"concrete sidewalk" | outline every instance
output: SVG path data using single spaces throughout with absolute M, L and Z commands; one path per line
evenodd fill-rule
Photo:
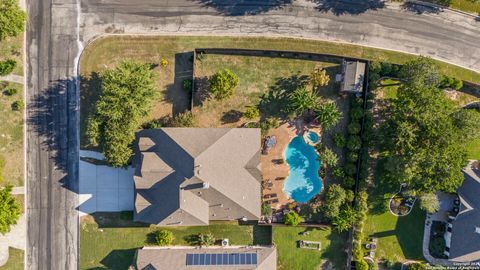
M 10 74 L 6 76 L 0 76 L 0 81 L 4 81 L 16 83 L 20 84 L 24 84 L 24 77 L 22 76 L 11 74 Z

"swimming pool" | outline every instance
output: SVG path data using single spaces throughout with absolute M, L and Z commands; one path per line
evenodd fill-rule
M 291 141 L 286 148 L 284 154 L 286 161 L 290 168 L 289 175 L 284 184 L 283 190 L 289 197 L 298 202 L 305 203 L 321 191 L 322 185 L 322 181 L 318 174 L 318 171 L 320 167 L 320 162 L 318 159 L 318 155 L 315 150 L 314 147 L 306 143 L 303 136 L 297 136 L 291 140 Z
M 313 132 L 312 133 L 311 131 L 306 134 L 307 139 L 312 143 L 315 144 L 318 142 L 319 142 L 320 137 L 319 136 L 317 133 Z

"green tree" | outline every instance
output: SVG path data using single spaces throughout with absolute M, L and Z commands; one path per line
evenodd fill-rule
M 366 263 L 365 259 L 361 258 L 360 260 L 355 262 L 355 266 L 357 270 L 369 270 L 369 266 L 367 262 Z
M 464 140 L 468 140 L 475 139 L 480 137 L 480 132 L 478 132 L 480 129 L 480 112 L 475 109 L 461 109 L 453 114 L 453 123 L 455 127 L 463 136 Z
M 440 204 L 437 196 L 433 193 L 425 193 L 421 195 L 420 196 L 420 208 L 424 210 L 429 213 L 433 213 L 439 210 L 440 206 Z
M 0 189 L 0 233 L 5 234 L 9 232 L 11 226 L 16 224 L 20 216 L 21 212 L 20 206 L 13 196 L 11 194 L 12 186 L 8 186 Z
M 239 82 L 239 78 L 235 73 L 228 69 L 224 69 L 215 73 L 209 80 L 210 91 L 213 95 L 215 99 L 221 100 L 229 97 L 233 95 L 234 89 L 238 86 Z
M 344 189 L 339 185 L 337 184 L 327 185 L 325 192 L 325 203 L 321 206 L 324 217 L 328 220 L 332 220 L 339 215 L 341 205 L 345 202 L 346 198 L 346 193 Z
M 313 72 L 311 73 L 309 78 L 310 82 L 311 85 L 315 88 L 323 86 L 328 85 L 328 84 L 330 80 L 330 76 L 327 74 L 325 69 L 321 68 L 315 68 Z
M 337 105 L 333 102 L 325 102 L 316 108 L 317 119 L 322 127 L 323 129 L 327 130 L 337 124 L 342 117 L 342 113 L 338 110 Z
M 335 133 L 333 136 L 334 143 L 337 147 L 341 148 L 345 147 L 346 142 L 345 137 L 342 133 Z
M 5 76 L 11 73 L 15 69 L 16 65 L 16 61 L 12 59 L 8 59 L 4 61 L 0 61 L 0 76 Z M 0 16 L 1 18 L 1 14 Z
M 347 129 L 349 134 L 353 134 L 354 135 L 359 134 L 361 129 L 361 125 L 357 122 L 352 122 L 348 124 Z
M 266 203 L 263 203 L 262 206 L 262 210 L 261 208 L 262 215 L 268 216 L 272 215 L 272 209 L 270 205 Z
M 101 77 L 101 90 L 99 98 L 96 103 L 94 113 L 89 116 L 87 130 L 87 134 L 90 144 L 100 147 L 107 161 L 114 167 L 121 167 L 127 165 L 133 153 L 131 145 L 135 137 L 135 131 L 139 128 L 141 118 L 146 116 L 149 112 L 152 104 L 152 100 L 156 94 L 154 75 L 149 64 L 143 64 L 130 61 L 124 61 L 118 65 L 115 69 L 111 69 L 104 72 Z
M 19 5 L 17 0 L 0 0 L 0 41 L 8 37 L 13 37 L 24 31 L 25 27 L 26 13 L 22 11 Z
M 301 217 L 294 211 L 289 211 L 284 217 L 284 224 L 292 226 L 297 226 L 301 221 Z
M 319 96 L 313 91 L 304 86 L 294 90 L 293 92 L 289 94 L 289 98 L 290 112 L 292 112 L 299 116 L 303 115 L 307 111 L 314 110 L 319 107 L 321 100 Z
M 155 239 L 155 243 L 158 245 L 163 246 L 167 246 L 172 244 L 174 240 L 174 236 L 172 232 L 167 230 L 158 230 L 154 232 Z
M 415 59 L 404 64 L 401 69 L 399 74 L 405 84 L 409 86 L 438 86 L 442 78 L 438 69 L 438 67 L 432 59 L 428 57 L 421 56 Z
M 319 159 L 320 159 L 323 166 L 331 168 L 337 165 L 338 159 L 337 155 L 330 149 L 326 147 L 322 147 L 324 148 L 319 151 Z

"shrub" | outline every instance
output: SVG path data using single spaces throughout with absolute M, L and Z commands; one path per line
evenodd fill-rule
M 223 69 L 214 74 L 209 80 L 210 91 L 213 95 L 215 99 L 221 100 L 229 97 L 233 95 L 234 89 L 239 85 L 239 79 L 237 75 L 228 69 Z
M 317 119 L 324 130 L 327 130 L 336 125 L 342 117 L 342 113 L 338 110 L 337 105 L 333 102 L 327 102 L 322 104 L 316 109 Z
M 262 210 L 261 208 L 262 215 L 268 216 L 272 215 L 272 210 L 271 206 L 265 203 L 262 204 Z
M 351 176 L 353 176 L 356 172 L 356 168 L 355 164 L 351 163 L 347 163 L 345 166 L 345 171 L 346 175 Z
M 356 162 L 358 159 L 358 154 L 355 152 L 349 151 L 347 154 L 347 160 L 350 162 Z
M 369 266 L 367 262 L 362 258 L 362 259 L 358 261 L 357 260 L 355 264 L 356 268 L 354 269 L 359 270 L 368 270 L 369 268 Z
M 346 197 L 346 193 L 344 189 L 340 186 L 336 184 L 333 184 L 326 187 L 325 194 L 325 203 L 321 205 L 322 211 L 324 215 L 327 220 L 332 220 L 339 215 L 341 206 L 345 201 Z
M 166 67 L 168 66 L 168 60 L 164 59 L 161 59 L 160 64 L 161 66 L 165 68 Z
M 446 76 L 442 76 L 442 79 L 439 84 L 438 87 L 443 89 L 445 88 L 449 88 L 457 90 L 461 89 L 463 86 L 463 81 L 457 78 Z
M 356 220 L 356 214 L 353 208 L 347 204 L 342 206 L 340 211 L 338 215 L 337 215 L 333 218 L 332 223 L 337 231 L 342 232 L 347 230 L 351 228 Z
M 348 176 L 343 178 L 343 185 L 348 188 L 350 188 L 355 184 L 355 180 L 352 176 Z
M 260 112 L 258 108 L 256 107 L 250 107 L 245 111 L 244 116 L 248 119 L 255 119 L 259 117 L 260 116 Z
M 169 126 L 174 127 L 193 127 L 195 124 L 195 119 L 192 113 L 192 112 L 188 111 L 190 112 L 181 113 L 170 119 Z
M 13 71 L 16 66 L 16 61 L 11 59 L 7 59 L 9 60 L 1 61 L 0 62 L 0 76 L 4 76 L 9 74 Z
M 346 141 L 344 136 L 342 135 L 344 134 L 339 133 L 335 133 L 333 136 L 333 140 L 335 145 L 338 147 L 342 148 L 345 147 Z
M 174 236 L 172 232 L 167 230 L 158 230 L 154 232 L 155 239 L 155 243 L 158 245 L 163 246 L 167 246 L 172 244 L 174 240 Z
M 0 234 L 4 234 L 9 232 L 11 226 L 16 224 L 20 216 L 21 212 L 20 206 L 13 196 L 11 194 L 12 186 L 7 186 L 0 190 Z M 0 166 L 3 167 L 1 163 Z
M 353 136 L 349 136 L 346 146 L 348 147 L 346 148 L 352 151 L 359 150 L 361 147 L 361 141 L 360 137 L 356 135 L 351 135 Z
M 182 85 L 184 90 L 187 91 L 191 91 L 192 89 L 192 79 L 185 79 L 184 81 L 183 79 Z
M 328 84 L 330 80 L 330 76 L 327 74 L 325 69 L 321 68 L 315 68 L 315 69 L 311 74 L 309 78 L 311 85 L 315 88 L 322 86 L 328 85 Z
M 377 263 L 375 262 L 369 262 L 368 265 L 369 270 L 378 270 L 379 268 Z
M 291 211 L 287 213 L 284 218 L 284 224 L 293 226 L 297 226 L 301 221 L 301 219 L 299 215 L 294 211 Z
M 357 122 L 350 122 L 352 123 L 348 124 L 347 129 L 349 134 L 351 134 L 355 135 L 359 133 L 360 133 L 361 127 L 361 125 Z
M 16 111 L 20 111 L 24 109 L 25 105 L 23 100 L 16 100 L 18 101 L 14 101 L 11 106 L 12 108 L 12 110 Z
M 4 93 L 2 94 L 9 96 L 15 95 L 17 93 L 17 89 L 15 88 L 8 88 L 2 92 Z
M 143 124 L 142 127 L 144 129 L 156 129 L 161 127 L 161 125 L 159 121 L 155 119 L 153 120 L 152 120 Z
M 261 122 L 260 123 L 261 132 L 263 136 L 267 134 L 270 129 L 278 128 L 280 125 L 280 123 L 278 119 L 276 118 L 270 117 L 265 120 Z
M 334 177 L 336 177 L 341 178 L 345 176 L 345 174 L 342 168 L 338 167 L 336 167 L 333 169 L 333 173 L 332 173 Z
M 210 246 L 214 244 L 215 240 L 214 235 L 209 232 L 207 233 L 202 233 L 198 234 L 197 239 L 197 244 L 201 246 Z
M 348 189 L 347 191 L 346 189 L 346 201 L 349 202 L 353 202 L 353 201 L 355 197 L 354 192 L 352 190 Z
M 361 119 L 363 115 L 363 109 L 359 107 L 355 107 L 351 109 L 349 114 L 350 116 L 351 121 L 357 121 Z
M 427 268 L 425 264 L 419 263 L 413 263 L 409 265 L 408 266 L 408 270 L 426 270 Z
M 338 159 L 337 155 L 330 149 L 326 147 L 325 147 L 319 151 L 319 159 L 320 159 L 323 166 L 326 167 L 333 167 L 337 165 Z

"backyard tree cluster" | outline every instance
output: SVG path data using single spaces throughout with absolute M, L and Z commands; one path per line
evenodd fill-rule
M 458 108 L 450 101 L 439 87 L 441 76 L 435 63 L 429 58 L 421 57 L 404 65 L 400 71 L 400 76 L 403 81 L 402 86 L 398 89 L 397 99 L 392 102 L 391 114 L 384 130 L 384 149 L 387 154 L 385 177 L 400 183 L 407 183 L 410 187 L 422 192 L 434 192 L 438 191 L 453 192 L 461 185 L 463 178 L 461 170 L 467 163 L 466 152 L 466 144 L 469 140 L 480 136 L 480 113 L 474 110 Z
M 149 64 L 143 64 L 130 61 L 124 61 L 115 68 L 105 71 L 101 76 L 101 92 L 98 100 L 95 105 L 95 111 L 89 116 L 87 130 L 87 135 L 91 145 L 100 147 L 108 163 L 115 167 L 127 166 L 133 153 L 131 145 L 135 137 L 135 132 L 139 126 L 141 118 L 147 115 L 150 111 L 152 100 L 155 96 L 156 92 L 154 85 L 154 75 Z

